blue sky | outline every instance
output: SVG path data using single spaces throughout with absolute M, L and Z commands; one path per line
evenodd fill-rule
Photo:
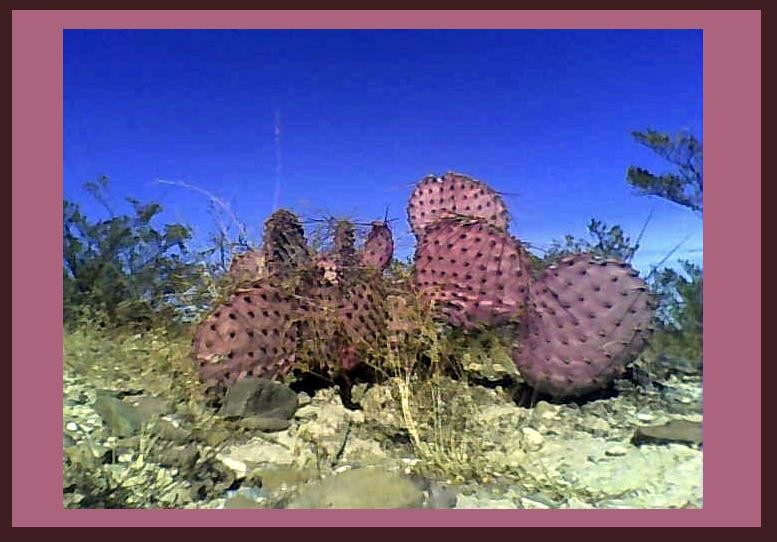
M 204 243 L 215 226 L 208 199 L 194 190 L 158 183 L 156 179 L 187 182 L 224 199 L 247 226 L 250 238 L 259 240 L 262 223 L 273 209 L 276 185 L 280 181 L 278 205 L 297 211 L 306 219 L 345 214 L 365 222 L 383 217 L 387 206 L 397 241 L 397 256 L 410 256 L 414 244 L 406 221 L 405 206 L 414 182 L 427 174 L 453 170 L 469 174 L 504 192 L 513 218 L 510 232 L 540 248 L 568 233 L 583 237 L 591 217 L 621 226 L 635 238 L 652 209 L 653 215 L 634 263 L 641 271 L 660 261 L 677 243 L 688 238 L 676 257 L 702 261 L 702 220 L 696 213 L 662 200 L 637 196 L 625 181 L 625 172 L 632 163 L 662 173 L 671 167 L 632 139 L 629 132 L 651 128 L 671 132 L 687 129 L 702 139 L 702 31 L 510 31 L 140 31 L 66 30 L 64 34 L 64 196 L 81 204 L 90 217 L 104 217 L 106 212 L 85 193 L 82 183 L 108 174 L 115 207 L 125 196 L 161 202 L 165 209 L 160 221 L 182 221 L 194 226 L 198 241 Z

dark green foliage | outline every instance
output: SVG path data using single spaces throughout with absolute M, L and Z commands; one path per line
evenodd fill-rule
M 674 136 L 652 130 L 644 132 L 635 131 L 631 133 L 637 142 L 647 147 L 677 167 L 676 172 L 657 175 L 639 167 L 631 166 L 627 172 L 627 182 L 638 189 L 643 194 L 661 197 L 687 207 L 699 213 L 703 213 L 703 172 L 702 145 L 692 134 L 682 132 Z
M 191 239 L 191 230 L 183 224 L 166 224 L 160 228 L 151 223 L 163 209 L 158 203 L 145 203 L 129 198 L 132 214 L 116 215 L 108 205 L 105 195 L 108 181 L 104 178 L 97 182 L 87 183 L 86 189 L 108 209 L 111 218 L 94 222 L 85 217 L 77 204 L 65 200 L 63 209 L 64 319 L 66 324 L 72 325 L 84 319 L 103 325 L 115 325 L 175 322 L 175 297 L 200 283 L 203 269 L 186 245 Z
M 702 353 L 703 317 L 703 271 L 701 267 L 688 261 L 681 262 L 684 274 L 670 268 L 664 268 L 651 279 L 651 286 L 660 301 L 658 312 L 660 326 L 655 341 L 668 355 L 694 361 L 701 359 Z
M 617 225 L 609 227 L 606 223 L 596 219 L 591 219 L 587 229 L 593 241 L 577 238 L 567 233 L 563 241 L 554 240 L 544 259 L 544 263 L 552 263 L 563 257 L 584 252 L 592 253 L 604 257 L 613 257 L 629 262 L 639 248 L 638 244 L 632 244 L 631 239 L 625 235 L 622 228 Z
M 660 322 L 660 329 L 653 342 L 653 348 L 673 357 L 700 362 L 702 355 L 702 327 L 703 307 L 702 303 L 703 271 L 700 266 L 685 261 L 681 263 L 684 274 L 672 268 L 666 268 L 654 271 L 650 280 L 652 289 L 660 300 L 658 315 Z M 645 195 L 654 195 L 687 207 L 699 213 L 703 213 L 703 155 L 701 143 L 690 133 L 682 132 L 674 136 L 652 130 L 644 132 L 636 131 L 632 133 L 636 141 L 652 150 L 677 168 L 676 172 L 657 175 L 633 166 L 627 171 L 627 181 Z

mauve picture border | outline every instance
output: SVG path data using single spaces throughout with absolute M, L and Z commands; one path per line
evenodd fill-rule
M 594 526 L 761 526 L 761 329 L 760 179 L 761 175 L 761 12 L 753 11 L 116 11 L 13 11 L 12 16 L 12 456 L 12 522 L 14 526 Z M 700 510 L 201 510 L 64 510 L 62 492 L 62 229 L 62 30 L 89 29 L 385 28 L 620 29 L 702 29 L 704 44 L 704 134 L 706 184 L 704 234 L 705 242 L 704 507 Z M 731 402 L 727 387 L 736 378 L 737 399 Z M 730 257 L 730 247 L 736 245 L 737 258 Z

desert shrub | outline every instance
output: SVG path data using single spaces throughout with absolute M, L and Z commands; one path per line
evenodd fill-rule
M 671 268 L 661 269 L 651 280 L 651 286 L 659 301 L 658 313 L 659 331 L 653 342 L 654 348 L 659 348 L 669 356 L 692 361 L 701 360 L 702 354 L 703 319 L 703 268 L 688 261 L 681 262 L 682 272 Z
M 554 262 L 566 256 L 583 252 L 589 252 L 604 257 L 613 257 L 629 262 L 639 248 L 638 241 L 633 244 L 631 238 L 626 235 L 620 225 L 609 226 L 600 220 L 592 218 L 587 227 L 591 240 L 580 238 L 567 234 L 563 240 L 554 240 L 542 259 L 544 265 Z
M 86 323 L 107 326 L 174 324 L 181 321 L 181 316 L 207 303 L 209 271 L 201 255 L 188 248 L 193 234 L 188 226 L 176 223 L 157 226 L 154 221 L 162 211 L 161 205 L 128 198 L 132 213 L 116 214 L 106 205 L 111 217 L 101 220 L 87 218 L 76 203 L 65 200 L 63 210 L 63 284 L 65 324 L 71 327 Z M 106 180 L 87 184 L 104 202 L 103 193 L 107 186 Z

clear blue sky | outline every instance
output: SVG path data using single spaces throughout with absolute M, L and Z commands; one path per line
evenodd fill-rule
M 204 242 L 214 226 L 207 198 L 194 191 L 156 183 L 155 179 L 188 182 L 223 198 L 249 227 L 249 237 L 259 240 L 262 222 L 272 210 L 276 183 L 280 179 L 279 204 L 310 218 L 348 214 L 363 222 L 381 218 L 388 206 L 401 258 L 412 254 L 413 245 L 404 208 L 414 182 L 427 174 L 455 170 L 484 180 L 506 195 L 513 219 L 511 230 L 518 237 L 541 247 L 569 232 L 582 237 L 592 216 L 622 227 L 635 238 L 652 208 L 653 216 L 634 264 L 643 271 L 663 258 L 677 242 L 690 236 L 676 256 L 701 262 L 702 220 L 689 210 L 659 199 L 637 196 L 625 181 L 625 171 L 632 164 L 661 172 L 671 167 L 631 139 L 630 131 L 651 128 L 671 132 L 687 129 L 702 139 L 702 32 L 696 31 L 106 31 L 64 31 L 64 198 L 81 203 L 90 217 L 106 215 L 82 189 L 82 182 L 108 174 L 116 208 L 124 197 L 158 201 L 166 208 L 160 221 L 182 221 L 193 225 L 199 242 Z M 275 136 L 276 116 L 280 116 L 280 150 Z

